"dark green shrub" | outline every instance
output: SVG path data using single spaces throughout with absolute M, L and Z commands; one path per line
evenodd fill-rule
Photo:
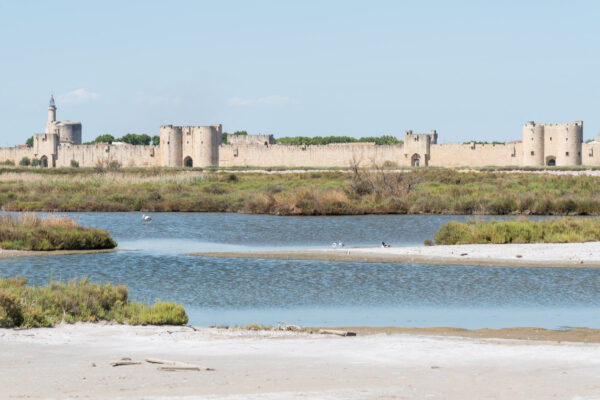
M 22 166 L 29 166 L 31 165 L 31 161 L 28 157 L 24 157 L 19 161 L 19 165 Z

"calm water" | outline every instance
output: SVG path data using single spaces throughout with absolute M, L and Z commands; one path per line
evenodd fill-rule
M 83 225 L 104 228 L 119 242 L 120 253 L 31 257 L 0 260 L 0 275 L 4 277 L 18 275 L 27 277 L 30 283 L 45 284 L 50 278 L 62 280 L 88 276 L 94 281 L 127 284 L 132 299 L 151 303 L 156 299 L 177 301 L 185 305 L 193 325 L 264 323 L 275 324 L 279 321 L 303 325 L 452 326 L 465 328 L 527 326 L 554 328 L 565 326 L 583 326 L 600 328 L 600 269 L 503 268 L 377 263 L 201 258 L 184 255 L 196 251 L 245 250 L 270 248 L 329 247 L 332 241 L 342 240 L 349 246 L 377 245 L 383 240 L 394 245 L 421 245 L 445 221 L 466 219 L 459 216 L 280 217 L 233 214 L 173 213 L 155 213 L 150 224 L 141 223 L 141 213 L 68 213 Z

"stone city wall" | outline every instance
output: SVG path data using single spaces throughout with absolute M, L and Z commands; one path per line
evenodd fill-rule
M 361 166 L 367 166 L 375 163 L 380 165 L 387 162 L 397 166 L 410 165 L 410 161 L 404 157 L 402 145 L 372 146 L 345 144 L 337 144 L 306 146 L 278 145 L 266 146 L 264 144 L 243 146 L 225 145 L 220 146 L 219 166 L 224 167 L 242 166 L 267 167 L 349 167 L 354 160 L 359 161 Z
M 258 144 L 265 145 L 265 143 L 268 145 L 274 143 L 274 136 L 271 134 L 244 135 L 239 135 L 227 134 L 227 143 L 233 145 L 239 145 Z
M 99 144 L 93 145 L 59 145 L 56 163 L 56 167 L 67 167 L 71 165 L 71 160 L 78 162 L 80 167 L 94 167 L 101 163 L 105 165 L 113 161 L 117 161 L 122 167 L 147 167 L 160 165 L 160 158 L 158 146 L 149 146 L 122 144 L 117 145 Z
M 600 141 L 595 141 L 591 142 L 582 144 L 582 164 L 589 166 L 600 166 Z
M 27 157 L 31 159 L 34 158 L 34 153 L 33 148 L 27 147 L 0 147 L 0 162 L 13 161 L 15 165 L 19 165 L 19 162 L 23 157 Z
M 451 167 L 470 166 L 474 167 L 493 166 L 519 166 L 522 162 L 522 143 L 516 142 L 517 143 L 497 144 L 452 144 L 430 145 L 431 157 L 429 161 L 429 166 Z

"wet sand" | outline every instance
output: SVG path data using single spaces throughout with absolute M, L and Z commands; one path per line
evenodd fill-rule
M 406 331 L 401 328 L 362 328 L 369 334 L 352 337 L 276 331 L 253 331 L 182 327 L 151 327 L 96 324 L 75 324 L 50 328 L 23 330 L 0 329 L 0 398 L 177 399 L 324 399 L 480 399 L 484 398 L 507 399 L 592 398 L 600 396 L 600 343 L 568 342 L 460 337 L 446 328 Z M 213 368 L 213 371 L 163 371 L 159 365 L 144 362 L 147 357 Z M 124 358 L 140 364 L 113 367 L 110 363 Z M 380 334 L 378 329 L 393 329 Z
M 238 258 L 308 259 L 313 260 L 362 262 L 395 262 L 425 264 L 456 265 L 533 267 L 561 267 L 596 268 L 600 267 L 600 242 L 588 242 L 584 243 L 547 243 L 525 244 L 485 244 L 441 246 L 411 246 L 383 248 L 379 247 L 359 248 L 288 250 L 233 252 L 213 252 L 191 253 L 192 256 Z
M 42 251 L 18 250 L 12 250 L 0 249 L 0 259 L 5 258 L 36 256 L 66 255 L 84 254 L 91 253 L 95 253 L 114 252 L 119 250 L 113 249 L 89 250 L 64 250 Z

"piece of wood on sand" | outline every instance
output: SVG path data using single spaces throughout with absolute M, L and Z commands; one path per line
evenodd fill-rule
M 212 368 L 195 365 L 176 361 L 156 359 L 150 358 L 146 358 L 145 361 L 152 364 L 158 364 L 164 366 L 158 367 L 158 370 L 169 371 L 214 371 L 214 369 Z
M 319 329 L 318 332 L 320 334 L 326 334 L 342 336 L 356 336 L 355 332 L 341 330 L 323 329 Z
M 118 360 L 120 361 L 111 362 L 110 365 L 112 365 L 114 367 L 121 366 L 136 365 L 140 365 L 143 363 L 129 360 Z

